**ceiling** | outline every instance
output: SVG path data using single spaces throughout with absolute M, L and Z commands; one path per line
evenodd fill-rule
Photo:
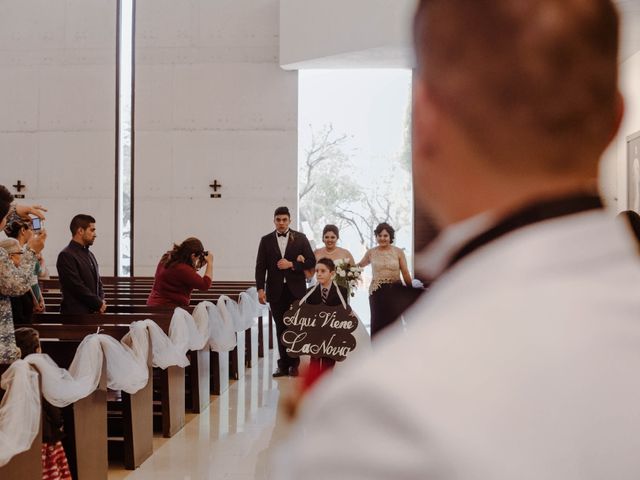
M 292 35 L 284 35 L 281 28 L 281 40 L 286 37 L 297 50 L 306 45 L 311 45 L 315 48 L 309 47 L 298 52 L 287 61 L 283 60 L 283 48 L 281 44 L 281 66 L 286 69 L 321 68 L 411 68 L 414 60 L 408 34 L 398 35 L 386 43 L 372 42 L 371 48 L 365 48 L 359 43 L 350 45 L 350 39 L 353 34 L 352 27 L 346 29 L 344 35 L 340 36 L 340 29 L 332 35 L 342 41 L 339 49 L 332 44 L 325 48 L 326 52 L 316 51 L 317 45 L 329 42 L 326 32 L 326 25 L 316 20 L 318 12 L 310 12 L 307 23 L 301 22 L 299 11 L 292 16 L 292 24 L 297 29 Z M 623 62 L 633 55 L 640 51 L 640 0 L 613 0 L 620 10 L 621 16 L 621 31 L 620 62 Z M 403 9 L 412 14 L 415 0 L 404 0 Z M 321 12 L 325 10 L 321 3 L 309 0 L 306 10 L 317 5 Z M 357 15 L 353 18 L 353 22 L 362 22 L 362 11 L 356 9 Z M 295 6 L 301 0 L 291 0 Z M 347 44 L 355 48 L 346 48 L 342 43 Z M 317 29 L 317 36 L 312 35 Z M 283 16 L 281 11 L 281 24 Z M 400 25 L 406 25 L 403 21 Z M 398 31 L 404 27 L 398 27 Z

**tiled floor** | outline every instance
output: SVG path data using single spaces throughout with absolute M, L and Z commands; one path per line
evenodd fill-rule
M 187 415 L 187 425 L 171 439 L 154 438 L 154 454 L 136 471 L 127 471 L 116 465 L 110 465 L 109 480 L 199 480 L 204 479 L 211 480 L 226 479 L 230 480 L 269 479 L 269 450 L 286 434 L 289 424 L 287 416 L 279 407 L 280 400 L 288 395 L 294 387 L 295 380 L 287 377 L 275 380 L 270 376 L 273 369 L 273 351 L 269 351 L 269 357 L 262 358 L 256 368 L 247 369 L 244 380 L 231 383 L 229 390 L 220 396 L 213 396 L 209 409 L 199 415 Z

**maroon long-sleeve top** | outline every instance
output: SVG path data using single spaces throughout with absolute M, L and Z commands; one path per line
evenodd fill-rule
M 200 276 L 195 269 L 188 265 L 183 263 L 174 264 L 167 269 L 164 264 L 159 263 L 156 270 L 154 284 L 147 300 L 147 305 L 152 306 L 164 306 L 169 305 L 185 307 L 189 305 L 191 294 L 194 289 L 205 291 L 209 289 L 212 279 L 208 276 Z

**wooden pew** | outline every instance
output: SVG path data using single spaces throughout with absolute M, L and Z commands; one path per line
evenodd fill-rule
M 161 429 L 164 437 L 170 438 L 185 425 L 185 368 L 176 366 L 170 366 L 163 370 L 159 369 L 158 386 L 161 416 Z M 135 321 L 150 319 L 157 323 L 168 335 L 172 313 L 138 314 L 97 314 L 71 315 L 56 313 L 41 313 L 34 315 L 34 322 L 70 324 L 104 328 L 110 324 L 127 325 Z
M 105 287 L 106 300 L 109 305 L 107 312 L 123 312 L 140 313 L 144 311 L 146 300 L 153 284 L 153 277 L 103 277 L 103 283 Z M 248 330 L 243 339 L 239 339 L 239 343 L 245 342 L 245 359 L 235 358 L 240 354 L 236 351 L 230 354 L 230 362 L 229 375 L 233 380 L 242 376 L 241 364 L 251 368 L 253 358 L 263 357 L 264 353 L 263 339 L 264 340 L 263 324 L 259 321 L 257 337 Z M 191 308 L 204 299 L 215 303 L 222 293 L 237 300 L 240 293 L 254 285 L 253 281 L 224 281 L 222 282 L 213 282 L 211 288 L 206 292 L 195 291 L 192 295 Z M 59 287 L 59 283 L 55 279 L 47 281 L 44 287 L 44 295 L 48 309 L 57 309 L 61 298 L 60 291 L 46 292 L 46 287 Z M 212 378 L 211 392 L 220 393 L 219 380 Z M 214 365 L 224 366 L 212 356 L 210 364 L 212 375 L 216 375 Z M 198 405 L 192 401 L 192 409 L 198 412 Z M 257 354 L 253 345 L 257 342 Z
M 21 453 L 15 456 L 5 465 L 0 468 L 0 479 L 42 480 L 42 464 L 41 460 L 42 440 L 42 416 L 41 418 L 40 427 L 29 450 Z M 0 376 L 4 373 L 9 366 L 8 364 L 0 364 Z M 4 394 L 4 390 L 0 389 L 0 401 Z
M 186 408 L 195 413 L 199 413 L 208 407 L 210 403 L 210 357 L 207 346 L 204 350 L 198 351 L 189 351 L 187 355 L 191 364 L 185 368 L 185 374 L 187 382 L 186 401 Z M 169 318 L 169 323 L 174 311 L 174 307 L 153 307 L 138 305 L 128 305 L 111 305 L 106 315 L 118 314 L 140 314 L 135 317 L 129 315 L 123 320 L 114 320 L 109 317 L 102 316 L 98 317 L 94 317 L 98 322 L 102 320 L 111 323 L 114 321 L 128 323 L 135 320 L 150 318 L 155 320 L 156 315 L 161 314 Z M 186 309 L 192 314 L 193 308 L 191 307 Z M 46 313 L 43 321 L 47 322 L 46 317 Z M 164 331 L 168 333 L 168 326 Z
M 105 426 L 104 436 L 105 442 L 108 438 L 108 449 L 106 443 L 102 451 L 106 459 L 107 451 L 119 450 L 113 446 L 121 445 L 125 468 L 133 470 L 141 465 L 153 452 L 153 386 L 151 381 L 152 373 L 149 368 L 149 381 L 144 388 L 133 394 L 122 392 L 122 410 L 121 414 L 122 428 L 114 434 L 109 434 Z M 96 327 L 92 325 L 60 325 L 43 323 L 31 325 L 40 333 L 44 352 L 60 359 L 59 366 L 68 367 L 75 352 L 75 348 L 68 348 L 73 345 L 77 346 L 86 336 L 96 332 Z M 103 325 L 100 332 L 111 336 L 119 340 L 129 332 L 129 325 Z M 107 417 L 114 418 L 113 404 L 106 410 L 107 401 L 106 384 L 102 389 L 102 379 L 100 390 L 104 390 L 105 412 L 105 424 Z M 79 429 L 85 428 L 92 423 L 82 422 L 76 422 Z M 86 447 L 84 442 L 76 442 L 82 453 Z M 56 340 L 46 342 L 47 338 Z
M 97 389 L 88 396 L 63 409 L 63 415 L 67 437 L 63 441 L 63 443 L 73 477 L 80 480 L 107 479 L 107 409 L 106 386 L 106 371 L 103 367 L 101 378 Z M 31 326 L 40 332 L 43 352 L 49 354 L 60 367 L 68 368 L 75 351 L 75 347 L 84 338 L 84 334 L 72 329 L 62 328 L 54 333 L 48 328 L 43 331 L 36 325 Z M 55 337 L 57 341 L 47 340 Z
M 141 277 L 101 277 L 109 305 L 130 305 L 134 307 L 142 307 L 146 304 L 146 300 L 154 281 L 154 277 L 146 276 Z M 236 300 L 240 293 L 256 285 L 253 281 L 213 281 L 210 288 L 207 292 L 193 291 L 191 306 L 194 306 L 202 300 L 217 301 L 220 295 L 224 294 Z M 55 308 L 60 303 L 59 282 L 57 278 L 41 281 L 47 305 Z M 264 353 L 263 341 L 264 335 L 262 321 L 258 326 L 258 356 L 262 357 Z M 56 290 L 52 296 L 47 297 L 50 289 Z M 268 348 L 272 348 L 271 342 Z
M 243 350 L 239 354 L 237 349 L 230 353 L 229 366 L 229 375 L 231 379 L 236 380 L 242 377 L 244 366 L 250 368 L 252 364 L 252 358 L 258 358 L 263 350 L 262 344 L 263 336 L 261 322 L 258 326 L 257 336 L 248 329 L 244 338 L 238 338 L 238 342 Z M 106 314 L 122 313 L 143 314 L 152 315 L 160 313 L 173 313 L 173 307 L 152 307 L 146 306 L 146 297 L 135 299 L 118 299 L 124 304 L 109 304 Z M 209 391 L 209 387 L 201 384 L 209 377 L 199 372 L 207 368 L 207 362 L 210 370 L 220 363 L 211 359 L 208 363 L 203 354 L 192 358 L 195 362 L 194 367 L 194 378 L 201 378 L 200 383 L 194 385 L 194 390 L 204 392 L 189 403 L 192 410 L 197 413 L 207 406 L 209 402 L 208 396 L 203 393 Z M 45 300 L 48 310 L 59 310 L 59 304 L 52 302 L 51 298 L 45 295 Z M 186 308 L 190 313 L 200 300 L 194 300 L 193 304 Z M 210 391 L 219 394 L 220 390 L 218 383 Z M 252 347 L 252 342 L 257 344 L 257 349 Z M 244 358 L 235 358 L 244 354 Z M 213 376 L 218 372 L 212 371 Z M 219 382 L 213 379 L 211 381 Z

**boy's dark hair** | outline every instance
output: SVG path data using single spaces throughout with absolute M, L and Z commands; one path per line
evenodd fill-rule
M 36 353 L 38 348 L 40 347 L 39 334 L 35 329 L 27 327 L 20 327 L 15 330 L 15 337 L 16 345 L 20 348 L 21 352 L 21 358 L 25 358 L 28 354 Z
M 79 214 L 74 216 L 70 224 L 70 230 L 73 236 L 79 228 L 87 229 L 91 223 L 96 223 L 95 218 L 89 215 L 85 214 Z
M 274 213 L 274 217 L 278 216 L 279 215 L 287 215 L 290 219 L 291 217 L 288 207 L 284 206 L 279 206 L 281 207 L 276 208 Z
M 390 237 L 390 243 L 393 243 L 395 238 L 395 232 L 394 228 L 389 225 L 388 223 L 384 222 L 379 224 L 378 224 L 374 231 L 374 233 L 376 236 L 380 235 L 383 231 L 387 231 Z
M 13 196 L 5 186 L 0 185 L 0 220 L 2 220 L 8 213 L 10 209 L 11 204 L 15 198 Z
M 335 264 L 333 260 L 328 258 L 321 258 L 315 263 L 318 264 L 322 264 L 324 265 L 332 272 L 336 270 L 336 268 Z

